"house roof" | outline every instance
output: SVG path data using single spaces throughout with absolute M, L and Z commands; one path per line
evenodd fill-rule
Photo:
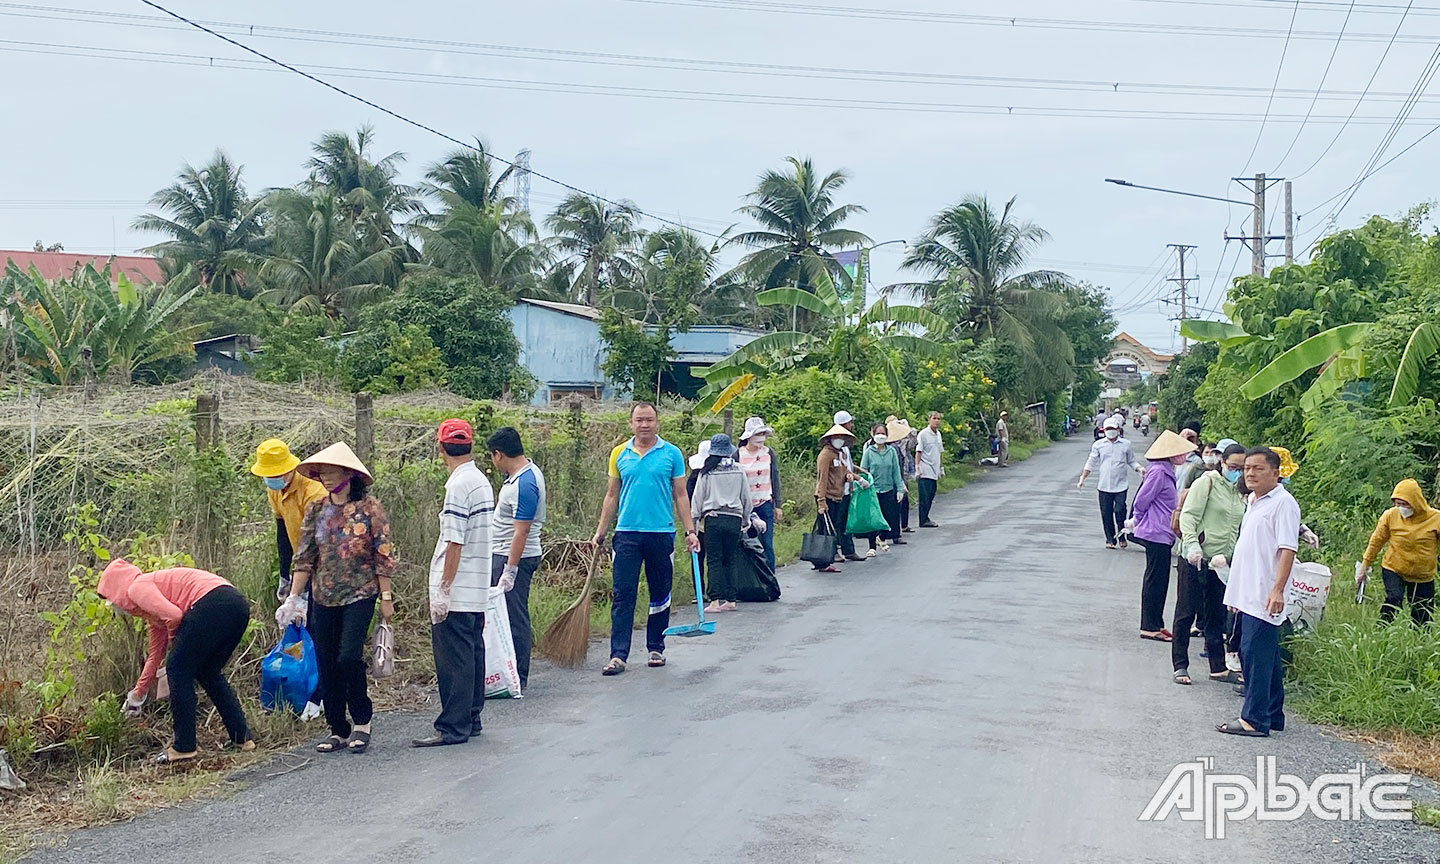
M 45 252 L 0 250 L 0 259 L 13 262 L 23 271 L 28 273 L 33 265 L 43 279 L 52 280 L 69 277 L 78 269 L 90 263 L 98 270 L 102 270 L 108 262 L 112 265 L 112 276 L 122 272 L 131 280 L 152 283 L 164 282 L 164 278 L 158 260 L 147 256 L 92 255 L 60 252 Z
M 1154 358 L 1161 361 L 1170 361 L 1174 360 L 1174 354 L 1164 354 L 1153 350 L 1126 332 L 1122 331 L 1115 336 L 1116 343 L 1124 342 L 1147 353 Z
M 518 302 L 524 303 L 596 321 L 601 315 L 601 311 L 597 308 L 583 305 L 525 298 L 520 298 Z

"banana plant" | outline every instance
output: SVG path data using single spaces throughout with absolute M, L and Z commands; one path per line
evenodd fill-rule
M 1395 379 L 1388 402 L 1388 407 L 1394 409 L 1412 401 L 1418 392 L 1420 374 L 1426 361 L 1440 353 L 1440 325 L 1424 321 L 1411 334 L 1398 366 Z

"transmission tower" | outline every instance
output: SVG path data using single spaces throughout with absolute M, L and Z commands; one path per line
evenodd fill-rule
M 530 209 L 531 168 L 531 150 L 527 148 L 518 152 L 515 161 L 516 172 L 515 176 L 516 196 L 520 201 L 524 211 L 528 213 Z

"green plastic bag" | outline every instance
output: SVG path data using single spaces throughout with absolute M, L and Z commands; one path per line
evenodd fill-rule
M 846 528 L 846 534 L 858 536 L 888 532 L 890 528 L 881 508 L 873 485 L 868 488 L 862 488 L 858 483 L 853 485 Z

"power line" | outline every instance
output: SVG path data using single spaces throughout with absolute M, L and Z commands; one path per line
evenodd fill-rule
M 431 133 L 461 147 L 488 155 L 496 161 L 511 167 L 517 167 L 514 162 L 492 154 L 486 154 L 473 145 L 339 87 L 316 76 L 278 60 L 227 36 L 216 32 L 150 0 L 140 0 L 144 4 L 253 55 L 409 125 Z M 662 223 L 689 230 L 718 239 L 724 239 L 721 235 L 698 229 L 691 229 L 681 223 L 651 214 L 627 202 L 618 202 L 532 169 L 530 173 L 535 177 L 610 205 L 634 210 L 637 214 Z
M 1341 27 L 1340 34 L 1336 39 L 1318 85 L 1315 91 L 1315 95 L 1306 111 L 1306 120 L 1301 123 L 1285 152 L 1277 162 L 1275 168 L 1269 173 L 1278 174 L 1285 161 L 1289 156 L 1298 142 L 1319 98 L 1329 74 L 1343 38 L 1344 33 L 1354 9 L 1355 4 L 1352 0 Z M 1405 20 L 1402 15 L 1401 24 Z M 1296 0 L 1298 9 L 1299 0 Z
M 1247 123 L 1259 119 L 1259 115 L 1229 112 L 1010 105 L 821 97 L 609 85 L 505 78 L 317 64 L 282 67 L 315 80 L 322 80 L 305 70 L 315 70 L 336 78 L 485 88 L 526 92 L 548 92 L 664 99 L 678 101 L 880 111 L 891 113 L 928 113 L 1034 117 Z M 10 52 L 57 56 L 78 57 L 250 71 L 268 70 L 265 62 L 131 49 L 0 40 L 0 45 L 41 46 L 6 48 Z M 1360 116 L 1351 122 L 1376 125 L 1394 122 L 1389 116 Z M 1271 113 L 1269 123 L 1302 122 L 1300 114 L 1280 115 Z M 1311 116 L 1311 122 L 1342 122 L 1338 115 Z M 1440 118 L 1419 118 L 1412 122 L 1440 122 Z M 333 84 L 326 86 L 345 93 Z
M 1261 123 L 1251 150 L 1240 173 L 1243 174 L 1247 171 L 1262 138 L 1274 99 L 1274 93 L 1279 84 L 1299 8 L 1299 0 L 1295 0 L 1285 38 L 1278 62 L 1274 79 Z
M 1375 66 L 1365 86 L 1349 114 L 1352 118 L 1364 101 L 1388 55 L 1406 19 L 1411 4 L 1407 4 L 1406 14 L 1402 14 L 1390 39 Z M 1330 151 L 1349 125 L 1348 117 L 1327 145 L 1311 164 L 1293 176 L 1292 180 L 1302 177 L 1318 165 Z

